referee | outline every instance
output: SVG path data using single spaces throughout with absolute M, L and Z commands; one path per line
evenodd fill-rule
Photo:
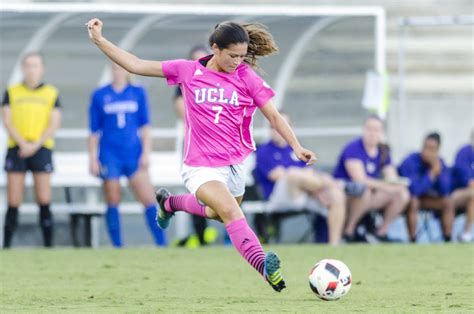
M 9 135 L 8 146 L 4 168 L 7 173 L 7 194 L 8 208 L 6 213 L 4 229 L 4 248 L 10 247 L 13 235 L 18 223 L 18 209 L 23 200 L 25 175 L 28 170 L 33 173 L 36 201 L 39 207 L 39 223 L 41 228 L 45 247 L 51 247 L 53 243 L 53 218 L 50 209 L 51 193 L 50 174 L 53 170 L 52 159 L 52 150 L 54 146 L 53 134 L 59 126 L 61 118 L 59 98 L 57 89 L 51 85 L 42 83 L 45 69 L 44 61 L 41 55 L 35 52 L 25 55 L 22 60 L 22 71 L 24 79 L 22 83 L 9 87 L 5 92 L 2 103 L 2 116 L 4 125 Z

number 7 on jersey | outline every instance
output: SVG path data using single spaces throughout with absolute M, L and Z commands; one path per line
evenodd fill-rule
M 221 106 L 213 106 L 212 109 L 214 111 L 216 111 L 216 113 L 214 121 L 215 124 L 219 123 L 219 121 L 220 115 L 223 109 L 223 107 Z

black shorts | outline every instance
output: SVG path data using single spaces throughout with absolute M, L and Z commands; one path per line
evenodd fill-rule
M 4 169 L 7 172 L 24 172 L 28 171 L 35 172 L 45 172 L 50 173 L 53 171 L 52 154 L 52 150 L 42 147 L 32 156 L 27 158 L 22 158 L 18 155 L 19 147 L 8 148 L 7 152 Z

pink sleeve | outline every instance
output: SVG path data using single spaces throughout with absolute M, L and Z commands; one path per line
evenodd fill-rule
M 274 97 L 275 93 L 271 87 L 260 77 L 252 70 L 250 68 L 249 71 L 246 82 L 249 87 L 250 92 L 255 104 L 260 108 L 262 107 L 269 101 Z
M 196 66 L 194 61 L 185 60 L 181 59 L 176 60 L 162 61 L 162 66 L 163 72 L 167 80 L 168 85 L 176 85 L 186 81 L 186 79 L 190 77 L 193 72 L 193 68 Z

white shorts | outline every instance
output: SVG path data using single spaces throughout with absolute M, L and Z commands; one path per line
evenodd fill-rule
M 268 212 L 289 211 L 300 211 L 306 209 L 319 214 L 326 216 L 327 214 L 327 210 L 316 198 L 310 197 L 307 193 L 303 192 L 295 198 L 291 195 L 287 179 L 288 178 L 284 177 L 276 181 L 272 192 L 269 197 L 266 209 Z
M 181 175 L 184 181 L 185 186 L 194 196 L 201 185 L 211 181 L 218 181 L 226 184 L 230 192 L 235 198 L 243 195 L 245 191 L 245 178 L 246 174 L 244 170 L 244 163 L 235 165 L 219 167 L 194 167 L 183 164 Z

